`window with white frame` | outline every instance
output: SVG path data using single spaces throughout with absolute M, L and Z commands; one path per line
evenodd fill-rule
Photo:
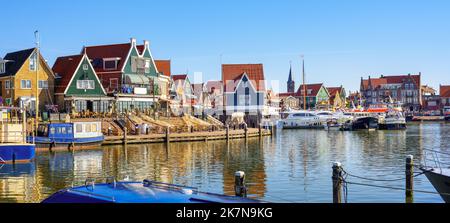
M 104 70 L 115 70 L 117 69 L 118 61 L 116 58 L 106 58 L 103 60 L 103 64 Z
M 95 84 L 93 80 L 77 80 L 77 89 L 95 89 Z
M 6 80 L 5 83 L 5 89 L 11 89 L 12 88 L 11 83 L 11 81 L 10 80 Z
M 34 53 L 30 56 L 29 63 L 29 70 L 32 71 L 36 71 L 37 60 L 36 53 Z
M 5 69 L 5 63 L 4 62 L 0 62 L 0 74 L 2 74 L 6 72 Z
M 118 82 L 119 84 L 118 78 L 111 78 L 110 81 L 110 86 L 109 86 L 111 90 L 118 89 L 118 84 L 119 86 Z
M 31 89 L 31 80 L 21 80 L 21 89 Z
M 39 80 L 38 84 L 38 88 L 41 89 L 48 89 L 48 81 L 46 80 Z

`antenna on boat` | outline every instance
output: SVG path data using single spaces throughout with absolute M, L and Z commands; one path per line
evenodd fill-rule
M 304 59 L 304 55 L 301 55 L 302 61 L 302 70 L 303 86 L 303 109 L 306 110 L 306 92 L 305 77 L 305 72 Z

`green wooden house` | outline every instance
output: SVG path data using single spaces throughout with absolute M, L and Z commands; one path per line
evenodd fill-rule
M 112 98 L 107 96 L 106 92 L 101 83 L 87 55 L 83 54 L 84 55 L 77 55 L 58 57 L 52 69 L 56 76 L 57 76 L 55 90 L 55 99 L 58 105 L 60 111 L 71 112 L 80 112 L 84 111 L 99 112 L 108 112 L 111 106 L 110 102 Z

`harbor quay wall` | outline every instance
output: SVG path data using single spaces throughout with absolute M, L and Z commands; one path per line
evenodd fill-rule
M 205 132 L 181 133 L 169 133 L 169 137 L 166 134 L 158 134 L 138 135 L 116 136 L 105 136 L 105 140 L 103 141 L 102 145 L 129 144 L 152 143 L 163 143 L 168 141 L 168 138 L 170 142 L 185 142 L 198 141 L 221 140 L 227 140 L 227 133 L 225 129 L 221 131 Z M 234 130 L 230 129 L 228 135 L 229 140 L 249 137 L 270 136 L 272 131 L 265 129 L 261 129 L 261 135 L 258 128 L 248 128 L 246 133 L 244 129 Z

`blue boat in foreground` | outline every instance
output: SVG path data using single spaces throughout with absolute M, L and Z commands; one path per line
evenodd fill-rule
M 20 108 L 14 107 L 0 107 L 0 163 L 19 163 L 30 162 L 34 158 L 35 154 L 35 145 L 26 142 L 26 121 L 25 110 Z M 23 116 L 19 120 L 19 113 Z
M 241 197 L 201 192 L 195 188 L 146 180 L 140 182 L 115 182 L 114 180 L 107 183 L 97 184 L 92 181 L 87 180 L 85 186 L 73 187 L 59 191 L 42 201 L 42 203 L 262 203 L 262 201 Z
M 101 122 L 97 121 L 78 121 L 80 122 L 66 123 L 56 123 L 40 124 L 38 127 L 37 135 L 33 137 L 34 136 L 27 136 L 27 141 L 31 143 L 35 143 L 37 149 L 74 149 L 78 149 L 95 148 L 101 145 L 104 139 L 104 136 L 101 129 Z

